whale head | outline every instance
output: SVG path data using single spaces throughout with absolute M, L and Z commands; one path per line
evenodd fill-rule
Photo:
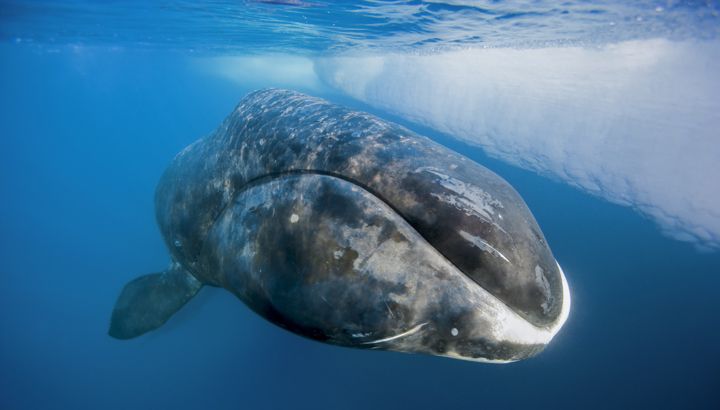
M 570 301 L 567 283 L 558 265 L 553 261 L 553 270 L 548 269 L 536 247 L 548 246 L 543 241 L 525 249 L 518 249 L 538 238 L 515 239 L 513 250 L 489 236 L 481 237 L 469 226 L 457 226 L 438 209 L 436 230 L 454 232 L 468 242 L 463 251 L 487 257 L 462 256 L 478 264 L 497 259 L 504 261 L 464 272 L 457 262 L 443 252 L 385 200 L 353 182 L 333 176 L 304 173 L 289 174 L 268 179 L 244 190 L 216 223 L 205 246 L 214 253 L 206 255 L 205 266 L 228 280 L 221 285 L 231 290 L 254 310 L 269 320 L 293 332 L 323 342 L 352 347 L 428 354 L 485 362 L 509 362 L 536 355 L 552 339 L 567 317 Z M 527 285 L 526 293 L 531 296 L 537 286 L 546 286 L 544 295 L 560 308 L 553 319 L 537 324 L 504 295 L 523 294 L 523 285 Z M 486 288 L 476 276 L 493 269 L 492 275 L 530 276 L 531 280 L 514 279 L 499 283 L 500 290 L 508 283 L 518 287 L 504 294 Z M 537 282 L 556 271 L 559 289 Z M 514 264 L 518 269 L 531 269 L 531 274 L 511 271 Z M 534 220 L 527 218 L 517 223 L 533 224 Z M 519 258 L 528 258 L 522 263 L 513 263 Z M 542 265 L 543 273 L 532 271 Z

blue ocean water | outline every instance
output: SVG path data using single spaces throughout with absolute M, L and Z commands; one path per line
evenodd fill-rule
M 720 161 L 718 127 L 718 6 L 715 2 L 566 3 L 470 1 L 424 2 L 170 2 L 0 2 L 0 381 L 0 409 L 92 408 L 409 409 L 474 408 L 718 408 L 720 383 L 720 265 L 716 171 Z M 136 276 L 165 268 L 169 258 L 154 219 L 153 194 L 159 176 L 176 153 L 194 140 L 211 132 L 246 93 L 266 85 L 291 87 L 401 123 L 490 168 L 510 182 L 527 202 L 570 282 L 574 304 L 568 322 L 543 353 L 533 359 L 506 365 L 490 365 L 426 356 L 339 348 L 303 339 L 266 322 L 223 289 L 206 288 L 163 327 L 135 340 L 119 341 L 106 335 L 111 311 L 121 287 Z M 517 87 L 488 88 L 464 68 L 503 61 L 506 80 Z M 371 61 L 399 71 L 410 62 L 429 69 L 394 78 L 383 71 L 368 80 L 357 80 L 379 66 L 370 64 L 355 74 L 342 64 Z M 503 118 L 529 87 L 544 104 L 522 106 L 541 143 L 523 130 L 522 117 Z M 510 73 L 536 53 L 545 53 L 533 70 L 562 74 L 521 83 Z M 491 100 L 464 99 L 461 110 L 443 111 L 460 95 L 454 82 Z M 426 93 L 441 103 L 421 118 L 409 111 Z M 580 95 L 592 111 L 563 112 L 568 95 Z M 597 158 L 602 167 L 553 166 L 574 157 Z M 471 120 L 484 115 L 477 104 L 502 107 L 481 124 Z M 565 139 L 566 128 L 548 126 L 564 122 L 562 114 L 583 120 L 566 124 L 577 139 Z M 623 116 L 595 100 L 623 101 Z M 610 83 L 629 92 L 618 100 L 602 87 Z M 648 71 L 625 77 L 639 63 Z M 585 49 L 601 55 L 586 64 Z M 639 98 L 648 88 L 661 97 Z M 557 71 L 578 64 L 579 71 Z M 646 88 L 641 79 L 657 80 Z

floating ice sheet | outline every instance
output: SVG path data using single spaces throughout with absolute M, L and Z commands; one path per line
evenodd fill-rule
M 520 166 L 556 178 L 613 202 L 630 206 L 651 217 L 671 236 L 712 248 L 720 247 L 720 97 L 720 42 L 678 42 L 657 39 L 622 42 L 593 48 L 571 47 L 521 49 L 503 48 L 455 50 L 431 54 L 392 53 L 321 58 L 316 61 L 316 71 L 323 81 L 353 97 L 484 148 L 491 155 Z

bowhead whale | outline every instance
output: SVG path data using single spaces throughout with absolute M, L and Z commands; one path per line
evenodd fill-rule
M 112 313 L 109 335 L 122 339 L 133 338 L 160 326 L 204 285 L 226 288 L 264 318 L 296 334 L 327 343 L 351 347 L 421 353 L 485 362 L 509 362 L 536 355 L 553 338 L 568 317 L 570 298 L 567 282 L 532 214 L 516 191 L 503 179 L 482 166 L 396 124 L 293 91 L 270 89 L 248 94 L 214 133 L 193 143 L 177 155 L 160 180 L 155 199 L 157 220 L 173 261 L 167 271 L 143 276 L 125 285 Z

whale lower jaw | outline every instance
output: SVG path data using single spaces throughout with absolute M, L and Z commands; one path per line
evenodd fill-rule
M 530 353 L 513 359 L 489 359 L 481 357 L 466 356 L 454 351 L 449 351 L 435 355 L 456 359 L 483 363 L 502 364 L 515 362 L 533 356 L 541 351 L 557 334 L 568 319 L 571 305 L 571 298 L 569 286 L 563 270 L 556 260 L 562 283 L 562 295 L 563 299 L 561 311 L 554 323 L 548 326 L 540 327 L 527 322 L 511 309 L 507 308 L 506 316 L 503 321 L 503 328 L 498 329 L 497 339 L 491 342 L 498 343 L 511 343 L 515 345 L 527 346 Z

